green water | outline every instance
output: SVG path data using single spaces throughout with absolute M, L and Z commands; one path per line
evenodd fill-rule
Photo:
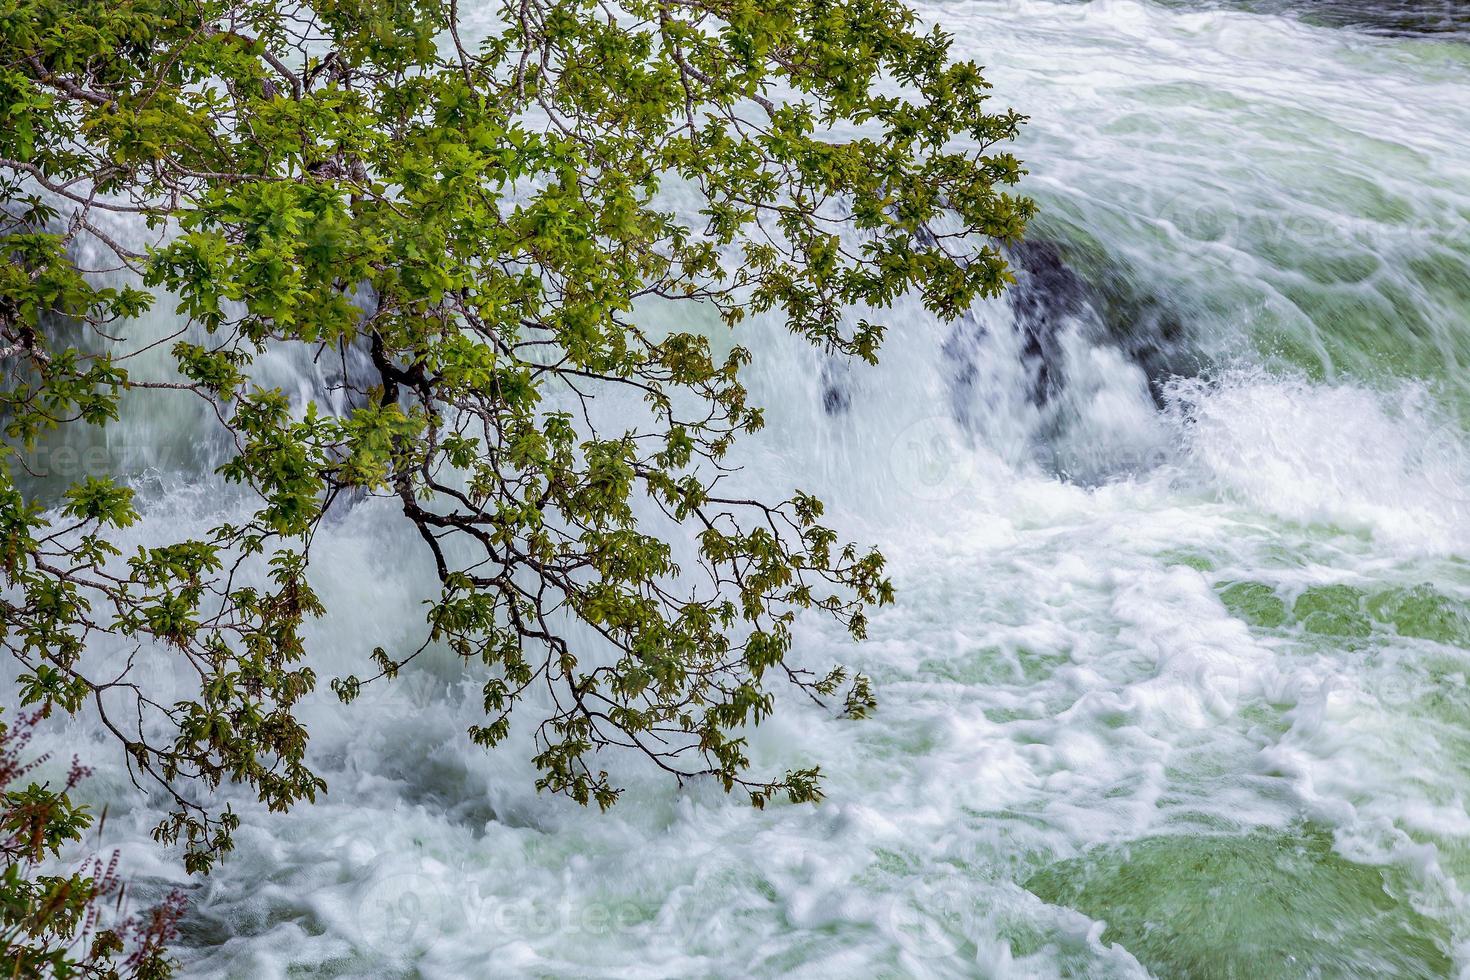
M 1025 886 L 1044 901 L 1070 906 L 1108 924 L 1102 940 L 1123 944 L 1155 975 L 1203 980 L 1392 976 L 1431 977 L 1451 975 L 1453 965 L 1443 951 L 1449 938 L 1445 928 L 1413 908 L 1402 882 L 1385 870 L 1352 863 L 1333 852 L 1331 832 L 1307 825 L 1290 832 L 1258 832 L 1239 837 L 1189 836 L 1149 838 L 1055 864 L 1028 879 Z

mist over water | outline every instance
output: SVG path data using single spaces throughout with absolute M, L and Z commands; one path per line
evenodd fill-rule
M 223 977 L 772 976 L 1218 977 L 1453 976 L 1470 967 L 1470 442 L 1470 47 L 1459 3 L 967 0 L 919 4 L 996 83 L 996 100 L 1032 117 L 1018 149 L 1042 209 L 1011 294 L 946 325 L 911 303 L 894 310 L 881 366 L 834 365 L 767 320 L 739 327 L 768 429 L 743 447 L 744 483 L 765 494 L 816 491 L 844 536 L 883 547 L 900 594 L 859 646 L 818 618 L 799 621 L 794 660 L 819 669 L 838 661 L 873 676 L 882 706 L 871 720 L 845 721 L 792 697 L 751 736 L 751 759 L 763 770 L 821 764 L 827 776 L 825 804 L 756 811 L 710 786 L 678 787 L 632 764 L 626 797 L 606 816 L 536 792 L 526 737 L 487 754 L 468 743 L 480 689 L 451 656 L 432 653 L 346 709 L 326 691 L 325 677 L 361 670 L 372 647 L 416 643 L 433 571 L 390 501 L 346 508 L 316 543 L 317 588 L 331 613 L 310 628 L 323 695 L 304 712 L 330 794 L 285 816 L 246 812 L 235 853 L 208 879 L 186 882 L 192 909 L 183 940 L 186 975 Z M 216 452 L 180 407 L 136 416 L 65 464 L 128 472 L 152 503 L 137 543 L 210 525 L 236 505 L 200 476 Z M 112 745 L 82 719 L 50 731 L 48 745 L 98 767 L 85 792 L 110 806 L 108 841 L 122 847 L 138 902 L 184 878 L 147 837 L 162 804 L 135 795 Z M 319 368 L 281 357 L 267 376 L 304 400 L 332 389 Z M 517 710 L 523 736 L 538 706 Z

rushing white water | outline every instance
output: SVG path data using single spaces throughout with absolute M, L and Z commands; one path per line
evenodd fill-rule
M 874 676 L 883 706 L 866 722 L 843 721 L 793 699 L 751 738 L 755 764 L 772 770 L 819 762 L 828 775 L 824 805 L 755 811 L 709 787 L 678 788 L 637 768 L 625 799 L 606 816 L 536 792 L 523 739 L 486 754 L 466 742 L 479 691 L 451 658 L 428 662 L 345 710 L 327 695 L 306 711 L 329 795 L 286 816 L 247 815 L 236 853 L 207 880 L 192 882 L 184 954 L 190 976 L 1263 976 L 1449 975 L 1470 970 L 1470 618 L 1470 449 L 1462 425 L 1470 347 L 1470 45 L 1458 36 L 1398 36 L 1308 23 L 1286 5 L 968 0 L 919 8 L 986 66 L 1000 100 L 1032 116 L 1020 149 L 1045 215 L 1035 229 L 1082 279 L 1048 280 L 1045 256 L 1021 286 L 1045 304 L 1049 397 L 1037 400 L 1037 355 L 1010 300 L 947 327 L 911 306 L 896 311 L 882 366 L 833 370 L 770 322 L 741 327 L 757 356 L 748 378 L 771 423 L 745 457 L 753 487 L 819 491 L 846 535 L 883 546 L 901 594 L 858 647 L 818 619 L 800 623 L 795 658 L 818 667 L 842 661 Z M 318 587 L 332 614 L 312 627 L 319 675 L 360 671 L 367 650 L 415 637 L 430 573 L 391 505 L 354 507 L 317 543 Z M 183 875 L 146 837 L 158 811 L 132 794 L 113 748 L 81 721 L 48 737 L 99 766 L 87 791 L 112 807 L 107 829 L 144 897 Z M 159 493 L 137 540 L 212 522 L 222 504 L 208 491 Z M 132 420 L 131 446 L 161 439 L 165 420 Z M 310 392 L 311 380 L 280 364 L 280 376 Z

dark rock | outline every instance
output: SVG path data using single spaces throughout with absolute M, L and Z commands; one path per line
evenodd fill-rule
M 1470 37 L 1470 4 L 1462 0 L 1211 0 L 1207 5 L 1264 14 L 1294 17 L 1311 24 L 1388 36 L 1411 37 Z M 1198 6 L 1198 0 L 1191 0 L 1190 6 Z
M 848 386 L 847 369 L 846 364 L 840 364 L 829 358 L 823 362 L 821 369 L 821 383 L 823 408 L 827 415 L 834 416 L 846 413 L 851 406 L 851 394 Z
M 968 313 L 957 321 L 941 349 L 944 359 L 953 417 L 966 430 L 973 429 L 973 413 L 977 398 L 988 394 L 980 390 L 979 379 L 980 373 L 978 360 L 979 348 L 988 331 L 984 324 Z
M 1162 406 L 1163 385 L 1172 377 L 1197 373 L 1201 365 L 1188 346 L 1185 325 L 1166 299 L 1140 286 L 1129 269 L 1106 260 L 1074 264 L 1058 243 L 1038 239 L 1015 246 L 1009 255 L 1017 281 L 1007 294 L 1025 342 L 1025 356 L 1034 366 L 1033 403 L 1043 406 L 1065 384 L 1059 338 L 1066 324 L 1079 321 L 1086 340 L 1115 347 L 1145 372 L 1154 400 Z
M 1064 384 L 1062 357 L 1059 336 L 1066 323 L 1093 314 L 1092 291 L 1086 281 L 1065 264 L 1057 244 L 1043 240 L 1023 242 L 1012 249 L 1010 255 L 1017 281 L 1007 293 L 1023 343 L 1023 355 L 1032 374 L 1031 402 L 1043 407 Z

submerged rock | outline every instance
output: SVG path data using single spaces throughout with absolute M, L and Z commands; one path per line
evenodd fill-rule
M 1165 299 L 1142 288 L 1127 269 L 1109 261 L 1070 256 L 1063 244 L 1045 240 L 1032 240 L 1017 245 L 1009 253 L 1017 282 L 1006 292 L 1034 379 L 1032 401 L 1044 406 L 1067 382 L 1061 337 L 1068 326 L 1075 324 L 1089 344 L 1111 346 L 1143 371 L 1156 404 L 1163 406 L 1163 384 L 1175 376 L 1195 374 L 1201 366 L 1188 347 L 1183 321 Z
M 1296 600 L 1293 606 L 1293 613 L 1307 632 L 1343 637 L 1367 637 L 1372 631 L 1372 626 L 1362 611 L 1364 595 L 1362 590 L 1346 585 L 1336 584 L 1306 589 Z
M 1315 25 L 1400 37 L 1470 36 L 1470 5 L 1461 0 L 1215 0 L 1217 6 L 1267 14 L 1292 16 Z
M 1452 975 L 1448 929 L 1418 911 L 1405 895 L 1406 883 L 1395 870 L 1355 863 L 1335 852 L 1329 831 L 1312 825 L 1290 831 L 1260 830 L 1240 836 L 1190 834 L 1154 837 L 1055 863 L 1032 876 L 1024 887 L 1049 904 L 1069 907 L 1108 924 L 1102 941 L 1121 944 L 1156 976 L 1232 980 L 1389 976 L 1424 977 Z
M 1092 290 L 1080 276 L 1064 263 L 1060 247 L 1049 241 L 1028 241 L 1013 247 L 1010 256 L 1017 281 L 1007 293 L 1023 343 L 1023 354 L 1032 377 L 1031 401 L 1038 405 L 1045 405 L 1064 382 L 1064 366 L 1059 336 L 1070 319 L 1081 318 L 1085 320 L 1095 318 Z
M 851 406 L 851 396 L 848 384 L 848 370 L 846 364 L 840 364 L 829 358 L 822 363 L 820 380 L 821 384 L 823 408 L 827 415 L 833 416 L 845 413 Z
M 1190 345 L 1182 316 L 1166 297 L 1140 281 L 1132 270 L 1106 257 L 1079 250 L 1074 254 L 1061 246 L 1040 241 L 1021 253 L 1023 268 L 1037 285 L 1060 292 L 1065 309 L 1083 317 L 1089 342 L 1116 347 L 1128 361 L 1138 366 L 1147 378 L 1152 396 L 1162 408 L 1164 383 L 1175 377 L 1195 375 L 1202 365 Z
M 971 314 L 966 314 L 955 322 L 950 334 L 941 347 L 951 404 L 951 415 L 968 432 L 974 428 L 973 415 L 977 399 L 983 400 L 986 394 L 980 386 L 980 349 L 987 332 L 986 326 Z
M 1424 639 L 1470 649 L 1470 605 L 1437 592 L 1431 585 L 1425 583 L 1413 587 L 1392 589 L 1370 597 L 1365 605 L 1373 619 L 1391 625 L 1400 636 Z
M 1270 586 L 1260 582 L 1240 581 L 1231 584 L 1221 590 L 1220 598 L 1231 614 L 1253 626 L 1263 628 L 1277 628 L 1286 623 L 1289 617 L 1285 603 Z

